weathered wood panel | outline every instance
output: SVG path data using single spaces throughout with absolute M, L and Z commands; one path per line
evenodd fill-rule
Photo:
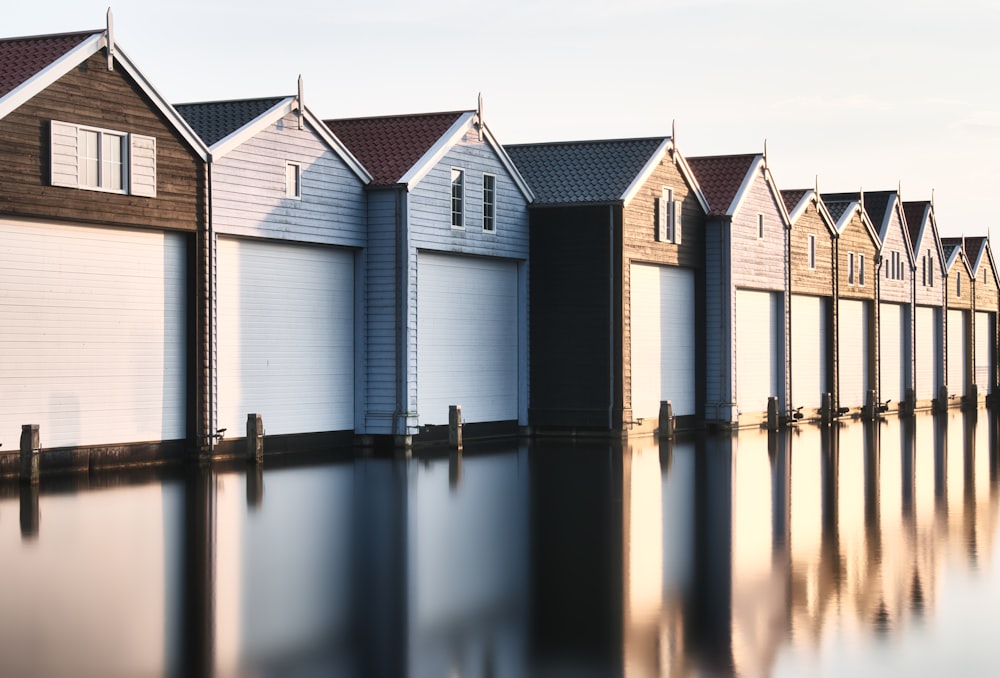
M 954 308 L 966 310 L 971 310 L 973 306 L 972 281 L 963 259 L 958 258 L 952 267 L 947 277 L 946 286 L 946 304 L 948 308 Z
M 833 238 L 816 207 L 815 202 L 811 202 L 792 226 L 790 233 L 791 290 L 793 294 L 802 294 L 818 296 L 833 296 Z M 811 268 L 809 246 L 810 236 L 815 240 L 815 265 Z
M 44 218 L 125 226 L 139 225 L 168 229 L 195 230 L 201 217 L 204 166 L 121 69 L 108 72 L 104 55 L 98 53 L 0 121 L 0 138 L 5 139 L 0 149 L 0 215 Z M 157 147 L 156 198 L 50 186 L 49 124 L 53 120 L 85 125 L 155 137 Z
M 859 215 L 855 213 L 839 236 L 838 253 L 839 296 L 843 298 L 874 300 L 876 291 L 875 276 L 876 272 L 875 263 L 877 251 L 877 244 L 865 227 Z M 852 254 L 854 258 L 854 277 L 851 281 L 849 262 Z M 864 256 L 863 268 L 859 263 L 859 254 Z
M 994 270 L 989 256 L 984 253 L 976 278 L 974 295 L 975 307 L 977 311 L 997 311 L 999 302 L 996 273 Z
M 943 262 L 939 250 L 939 242 L 937 234 L 932 225 L 928 222 L 918 243 L 914 244 L 916 254 L 915 259 L 916 266 L 915 293 L 914 303 L 924 306 L 942 306 L 944 302 L 945 286 L 946 279 Z
M 730 238 L 732 247 L 731 272 L 733 283 L 736 287 L 752 289 L 784 291 L 787 266 L 786 245 L 786 231 L 775 196 L 765 180 L 762 171 L 755 178 L 737 212 L 732 218 Z M 764 238 L 758 238 L 758 217 L 761 213 L 764 217 Z
M 904 304 L 912 304 L 912 255 L 904 234 L 904 225 L 901 219 L 899 209 L 892 208 L 880 252 L 882 260 L 880 268 L 879 295 L 881 300 Z

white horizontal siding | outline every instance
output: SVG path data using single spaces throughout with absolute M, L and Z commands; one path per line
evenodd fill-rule
M 916 310 L 916 351 L 915 360 L 916 366 L 915 393 L 918 401 L 928 401 L 937 397 L 939 386 L 944 382 L 941 378 L 941 366 L 943 362 L 941 335 L 939 327 L 941 308 L 918 306 Z
M 987 395 L 991 393 L 994 385 L 994 375 L 995 335 L 993 325 L 995 315 L 990 312 L 975 312 L 975 359 L 976 382 L 979 395 Z
M 737 287 L 780 291 L 784 289 L 787 262 L 785 237 L 786 232 L 779 209 L 762 173 L 758 172 L 737 212 L 732 219 L 731 233 L 732 253 L 731 273 L 733 284 Z M 765 226 L 764 238 L 758 239 L 758 214 L 764 214 Z
M 398 335 L 396 312 L 397 295 L 401 293 L 396 284 L 396 191 L 371 191 L 368 195 L 368 233 L 365 298 L 366 374 L 364 404 L 365 419 L 362 433 L 387 435 L 393 432 L 393 413 L 406 410 L 406 403 L 397 403 L 397 362 L 396 342 Z
M 948 391 L 949 397 L 963 397 L 967 391 L 966 367 L 968 359 L 967 342 L 967 311 L 948 309 L 947 314 L 947 361 Z
M 800 295 L 792 295 L 791 299 L 792 407 L 802 407 L 808 409 L 820 408 L 822 393 L 827 390 L 828 378 L 827 374 L 828 338 L 826 305 L 829 301 L 825 298 Z
M 839 381 L 839 407 L 857 408 L 864 405 L 870 379 L 869 374 L 869 358 L 870 354 L 868 301 L 841 299 L 839 303 L 838 322 L 838 338 L 839 354 L 837 358 Z
M 778 331 L 780 320 L 783 316 L 780 294 L 747 290 L 736 290 L 737 403 L 741 414 L 749 414 L 767 412 L 768 397 L 781 395 L 781 373 L 785 362 L 781 359 L 780 342 Z
M 39 424 L 43 447 L 94 445 L 183 439 L 186 434 L 185 410 L 186 394 L 186 249 L 183 235 L 133 229 L 114 229 L 0 221 L 0 411 L 0 441 L 6 450 L 17 450 L 21 424 Z
M 350 250 L 224 237 L 218 240 L 218 425 L 239 436 L 244 431 L 247 413 L 261 413 L 267 433 L 274 435 L 354 429 L 354 254 Z
M 897 404 L 904 400 L 906 385 L 906 367 L 908 360 L 908 347 L 906 327 L 906 312 L 909 308 L 899 304 L 880 303 L 879 333 L 880 353 L 879 361 L 880 371 L 880 387 L 879 398 L 883 401 L 889 400 Z
M 212 164 L 212 204 L 214 225 L 217 233 L 361 247 L 365 245 L 366 203 L 362 182 L 307 124 L 299 131 L 296 115 L 290 114 Z M 286 162 L 300 163 L 302 196 L 299 200 L 286 198 Z

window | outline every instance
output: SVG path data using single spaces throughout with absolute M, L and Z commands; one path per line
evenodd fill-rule
M 464 170 L 453 168 L 451 171 L 451 222 L 452 228 L 464 229 Z
M 662 242 L 680 244 L 681 240 L 680 219 L 680 201 L 673 198 L 673 190 L 667 187 L 663 187 L 658 201 L 656 239 Z
M 757 226 L 758 230 L 758 236 L 757 234 L 758 239 L 764 239 L 764 214 L 760 213 L 758 215 L 758 222 Z
M 922 285 L 927 287 L 927 256 L 926 254 L 921 257 L 922 273 Z
M 849 252 L 848 255 L 848 269 L 847 267 L 848 283 L 849 285 L 853 285 L 855 281 L 855 260 L 853 252 Z
M 483 231 L 492 233 L 496 231 L 495 218 L 495 175 L 483 174 Z
M 933 255 L 927 255 L 928 267 L 928 284 L 933 287 L 934 284 L 934 264 Z
M 286 197 L 294 199 L 301 199 L 301 169 L 300 164 L 288 162 L 286 165 Z
M 865 255 L 859 252 L 858 257 L 858 279 L 860 287 L 865 285 Z
M 808 235 L 808 265 L 809 269 L 814 270 L 816 267 L 816 242 L 815 235 Z
M 65 187 L 150 197 L 156 197 L 156 139 L 152 137 L 55 121 L 50 122 L 50 185 Z
M 961 274 L 957 272 L 956 277 L 956 297 L 961 297 Z

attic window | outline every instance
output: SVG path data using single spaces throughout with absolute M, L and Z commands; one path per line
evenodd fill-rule
M 758 213 L 757 218 L 757 239 L 764 239 L 764 213 Z
M 927 265 L 928 273 L 928 285 L 933 286 L 934 284 L 934 263 L 933 256 L 929 254 L 927 257 L 928 267 Z
M 663 187 L 657 205 L 656 240 L 662 242 L 680 244 L 681 240 L 680 219 L 680 201 L 674 200 L 672 188 Z
M 152 137 L 56 121 L 50 121 L 50 184 L 56 186 L 150 197 L 156 197 L 156 139 Z
M 482 228 L 484 232 L 493 233 L 496 231 L 495 217 L 496 206 L 495 193 L 495 176 L 490 174 L 483 174 L 483 219 Z
M 808 266 L 810 270 L 815 270 L 816 266 L 816 239 L 815 235 L 811 234 L 808 237 Z
M 956 276 L 956 297 L 961 297 L 961 275 L 959 272 Z
M 451 168 L 451 224 L 452 228 L 460 229 L 464 228 L 464 170 L 455 168 Z
M 852 286 L 855 282 L 855 257 L 854 252 L 848 252 L 848 265 L 847 270 L 848 284 Z
M 288 162 L 286 165 L 286 197 L 293 199 L 301 199 L 301 166 L 296 163 Z

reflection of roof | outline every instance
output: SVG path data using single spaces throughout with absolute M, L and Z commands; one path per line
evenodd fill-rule
M 283 99 L 283 97 L 215 102 L 193 103 L 175 105 L 176 108 L 205 143 L 210 146 L 228 136 L 270 109 Z
M 709 215 L 716 216 L 725 215 L 737 194 L 753 164 L 762 155 L 756 154 L 744 154 L 746 155 L 707 156 L 688 158 L 688 162 L 709 205 Z
M 389 185 L 398 183 L 434 144 L 438 142 L 457 120 L 469 111 L 451 112 L 348 119 L 325 120 L 326 124 L 358 160 L 372 175 L 374 185 Z
M 912 246 L 916 247 L 919 235 L 927 208 L 930 204 L 929 201 L 911 201 L 903 203 L 903 209 Z
M 504 147 L 517 168 L 532 189 L 536 204 L 599 203 L 620 201 L 633 182 L 667 138 L 652 138 L 586 141 L 509 145 Z
M 792 190 L 781 190 L 780 192 L 787 211 L 791 212 L 799 203 L 802 199 L 809 191 L 809 189 L 794 189 Z
M 103 31 L 79 32 L 6 39 L 0 40 L 0 97 L 3 97 L 38 73 L 88 38 Z

